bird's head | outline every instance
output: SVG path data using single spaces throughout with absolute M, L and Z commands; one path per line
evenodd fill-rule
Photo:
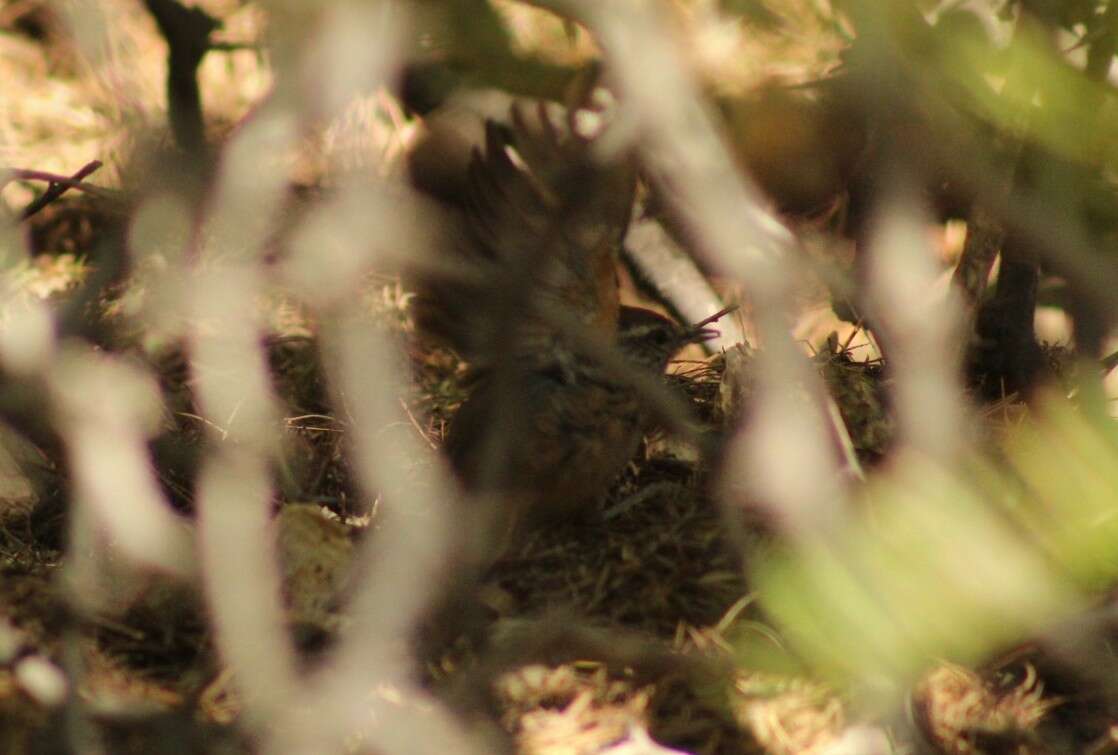
M 625 356 L 639 365 L 657 371 L 663 371 L 669 361 L 677 352 L 688 344 L 708 341 L 719 336 L 720 332 L 709 325 L 735 308 L 729 307 L 693 325 L 684 326 L 651 310 L 635 307 L 622 307 L 618 324 L 618 344 Z

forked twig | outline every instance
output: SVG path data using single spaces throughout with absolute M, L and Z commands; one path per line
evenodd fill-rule
M 41 171 L 20 169 L 7 169 L 9 180 L 38 181 L 46 181 L 50 184 L 45 192 L 21 211 L 20 220 L 27 220 L 72 188 L 97 196 L 104 196 L 103 189 L 83 183 L 83 179 L 102 167 L 102 162 L 93 159 L 70 177 Z

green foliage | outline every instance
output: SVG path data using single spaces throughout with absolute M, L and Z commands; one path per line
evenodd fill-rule
M 972 664 L 1081 608 L 1118 578 L 1118 434 L 1111 425 L 1099 425 L 1061 399 L 1049 398 L 1034 420 L 1012 429 L 1003 460 L 970 462 L 968 474 L 907 453 L 872 478 L 857 499 L 858 515 L 824 537 L 809 539 L 760 559 L 754 571 L 765 609 L 776 619 L 793 651 L 837 681 L 896 691 L 910 684 L 936 658 Z

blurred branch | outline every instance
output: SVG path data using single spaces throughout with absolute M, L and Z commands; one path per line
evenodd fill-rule
M 889 358 L 889 367 L 894 376 L 893 397 L 902 446 L 949 465 L 967 458 L 969 450 L 957 374 L 961 354 L 956 297 L 949 297 L 944 301 L 932 294 L 937 273 L 925 235 L 930 219 L 910 176 L 898 172 L 885 174 L 868 247 L 861 252 L 869 256 L 868 303 L 872 320 L 876 323 Z
M 233 448 L 231 443 L 207 460 L 197 484 L 198 533 L 202 571 L 217 647 L 222 657 L 234 673 L 245 700 L 245 716 L 253 730 L 268 731 L 287 715 L 299 689 L 294 645 L 285 632 L 278 568 L 272 541 L 271 510 L 272 499 L 270 478 L 265 461 L 246 449 Z
M 156 479 L 147 445 L 159 422 L 159 391 L 152 376 L 122 360 L 105 356 L 88 347 L 71 346 L 60 350 L 42 371 L 51 396 L 51 416 L 64 441 L 73 501 L 83 512 L 71 511 L 72 541 L 79 540 L 78 528 L 83 517 L 88 528 L 107 540 L 114 548 L 139 564 L 184 577 L 195 575 L 193 538 L 173 512 Z M 78 588 L 73 598 L 87 607 L 97 606 L 108 597 L 88 588 L 97 586 L 99 569 L 89 568 L 99 560 L 78 546 L 70 551 L 72 578 Z M 107 547 L 102 544 L 92 552 L 97 553 Z
M 90 548 L 71 547 L 67 557 L 74 586 L 83 585 L 71 596 L 87 609 L 102 605 L 106 595 L 103 570 L 96 565 L 110 561 L 103 556 L 109 542 L 132 563 L 185 577 L 194 574 L 193 544 L 157 484 L 146 442 L 155 432 L 159 414 L 158 390 L 150 374 L 121 360 L 75 342 L 59 349 L 52 315 L 41 301 L 18 318 L 11 318 L 0 335 L 0 361 L 6 374 L 0 385 L 0 416 L 39 447 L 63 472 L 70 500 L 70 544 L 85 538 Z M 17 337 L 11 333 L 11 327 L 21 331 Z
M 196 501 L 203 581 L 215 631 L 215 643 L 224 661 L 230 666 L 245 697 L 245 714 L 253 730 L 265 731 L 289 709 L 298 692 L 294 645 L 285 632 L 279 573 L 270 524 L 273 495 L 269 465 L 276 456 L 279 412 L 273 397 L 261 344 L 255 306 L 262 281 L 251 257 L 246 264 L 210 261 L 204 270 L 187 271 L 193 276 L 190 354 L 198 405 L 207 419 L 221 431 L 210 433 L 212 442 L 196 486 Z M 211 321 L 223 324 L 218 330 L 205 326 Z
M 640 147 L 650 173 L 713 268 L 739 278 L 749 295 L 764 345 L 759 361 L 755 408 L 749 433 L 739 437 L 726 465 L 734 506 L 745 497 L 757 498 L 774 507 L 785 519 L 808 531 L 827 527 L 843 501 L 838 464 L 840 454 L 830 438 L 821 381 L 789 336 L 793 254 L 798 240 L 768 209 L 759 189 L 736 169 L 714 117 L 698 89 L 660 6 L 631 2 L 601 4 L 577 0 L 548 0 L 532 4 L 569 14 L 588 25 L 604 49 L 624 106 L 631 108 L 632 130 L 643 137 Z M 790 386 L 798 386 L 810 396 L 805 402 Z M 794 456 L 796 469 L 789 467 Z
M 378 499 L 378 528 L 361 542 L 349 612 L 352 624 L 314 673 L 305 678 L 289 709 L 307 715 L 277 717 L 262 731 L 264 752 L 313 753 L 342 751 L 356 740 L 375 750 L 389 752 L 468 752 L 472 749 L 462 725 L 415 682 L 409 639 L 448 569 L 449 541 L 457 524 L 451 509 L 459 493 L 437 464 L 425 465 L 419 475 L 414 468 L 432 458 L 400 409 L 402 359 L 394 345 L 374 329 L 362 310 L 359 288 L 372 264 L 389 262 L 391 253 L 423 256 L 424 224 L 410 197 L 370 188 L 355 175 L 336 195 L 314 208 L 296 233 L 280 272 L 285 284 L 298 291 L 321 318 L 324 362 L 338 413 L 351 417 L 349 457 L 364 491 Z M 274 108 L 297 123 L 340 110 L 355 94 L 380 87 L 397 70 L 400 40 L 406 29 L 409 7 L 336 3 L 316 16 L 316 36 L 308 42 L 302 25 L 277 31 L 302 47 L 286 64 L 293 80 L 278 82 L 278 89 L 330 77 L 329 85 L 275 100 Z M 257 191 L 254 154 L 248 151 L 237 160 L 227 160 L 253 181 L 230 182 L 230 196 Z M 237 238 L 243 233 L 244 209 L 228 208 L 220 225 Z M 285 133 L 292 139 L 300 132 L 295 127 Z
M 460 572 L 475 565 L 454 560 L 462 555 L 459 546 L 477 536 L 468 524 L 474 519 L 461 491 L 454 485 L 442 463 L 414 431 L 398 399 L 404 387 L 400 349 L 362 311 L 358 293 L 366 271 L 378 263 L 399 263 L 389 257 L 403 249 L 416 258 L 437 258 L 427 250 L 416 197 L 379 190 L 356 182 L 312 210 L 295 240 L 282 272 L 287 284 L 302 291 L 311 306 L 320 313 L 323 360 L 337 413 L 348 418 L 348 456 L 361 487 L 377 500 L 377 530 L 362 541 L 348 610 L 352 621 L 327 659 L 306 681 L 297 704 L 313 712 L 296 725 L 275 727 L 265 750 L 285 753 L 337 751 L 355 735 L 383 751 L 469 752 L 475 749 L 460 725 L 415 682 L 411 646 L 422 616 Z M 389 46 L 382 46 L 378 74 L 391 62 Z M 341 262 L 323 267 L 323 254 Z M 369 231 L 377 234 L 377 245 L 369 245 Z
M 473 564 L 452 561 L 459 553 L 454 544 L 477 533 L 456 531 L 471 519 L 452 509 L 463 495 L 453 484 L 444 468 L 412 430 L 395 400 L 403 385 L 396 348 L 383 334 L 371 329 L 354 306 L 335 310 L 322 335 L 335 395 L 352 418 L 350 454 L 364 489 L 379 492 L 378 517 L 383 517 L 376 533 L 365 539 L 350 610 L 353 621 L 330 658 L 308 681 L 303 700 L 317 712 L 301 730 L 289 732 L 274 742 L 286 753 L 293 739 L 311 752 L 334 751 L 357 732 L 384 752 L 490 752 L 473 741 L 463 726 L 414 681 L 409 642 L 430 602 L 454 579 L 454 571 L 472 568 Z M 374 673 L 376 693 L 370 695 L 370 672 Z
M 151 211 L 147 236 L 136 234 L 152 248 L 172 250 L 174 263 L 163 270 L 159 289 L 170 303 L 168 314 L 184 325 L 195 401 L 206 424 L 208 439 L 195 494 L 203 583 L 219 654 L 232 671 L 245 702 L 244 714 L 248 730 L 257 735 L 270 731 L 297 705 L 299 674 L 294 642 L 287 632 L 272 522 L 274 499 L 272 470 L 280 455 L 282 410 L 274 392 L 262 331 L 260 302 L 265 294 L 264 250 L 279 222 L 288 185 L 287 167 L 273 158 L 295 144 L 298 113 L 288 107 L 293 103 L 270 100 L 245 121 L 223 148 L 220 168 L 207 195 L 185 197 L 183 205 L 202 204 L 205 216 L 192 216 L 180 206 L 164 207 L 156 195 L 137 214 Z M 208 47 L 206 36 L 217 23 L 202 14 L 150 0 L 166 13 L 164 33 L 185 35 L 172 44 L 169 86 L 186 99 L 172 106 L 172 121 L 180 147 L 194 157 L 204 153 L 195 69 Z

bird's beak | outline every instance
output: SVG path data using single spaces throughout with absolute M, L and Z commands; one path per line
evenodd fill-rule
M 719 337 L 721 334 L 719 330 L 708 326 L 728 314 L 738 309 L 738 305 L 732 305 L 722 309 L 714 314 L 691 326 L 687 332 L 688 337 L 687 340 L 692 343 L 702 343 Z

